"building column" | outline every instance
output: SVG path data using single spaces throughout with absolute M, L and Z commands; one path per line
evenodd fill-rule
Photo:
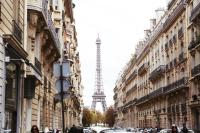
M 31 131 L 32 121 L 32 99 L 27 99 L 26 102 L 26 110 L 27 108 L 26 113 L 26 132 L 30 132 Z

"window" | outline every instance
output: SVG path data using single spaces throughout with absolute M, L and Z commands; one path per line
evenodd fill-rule
M 59 0 L 54 0 L 55 10 L 59 10 Z

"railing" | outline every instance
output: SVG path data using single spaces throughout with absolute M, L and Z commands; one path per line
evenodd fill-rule
M 163 91 L 164 93 L 168 93 L 178 90 L 182 88 L 187 87 L 188 77 L 185 77 L 181 78 L 182 79 L 175 81 L 177 82 L 173 82 L 173 83 L 168 85 L 165 87 L 164 87 Z
M 184 7 L 184 1 L 182 0 L 181 1 L 173 11 L 168 17 L 166 21 L 164 22 L 163 27 L 163 31 L 165 32 L 173 23 L 178 17 L 178 15 L 182 13 L 183 12 L 185 8 Z M 175 2 L 176 1 L 172 0 L 171 2 Z
M 137 76 L 137 70 L 134 70 L 132 74 L 130 75 L 126 81 L 126 85 L 127 84 L 133 79 Z
M 200 13 L 200 3 L 192 10 L 190 18 L 190 21 L 194 21 Z
M 149 99 L 152 99 L 161 95 L 162 95 L 163 91 L 163 87 L 160 88 L 154 91 L 149 94 Z
M 186 59 L 186 55 L 183 51 L 181 54 L 180 52 L 179 59 L 179 63 L 181 63 L 185 61 Z
M 191 71 L 192 78 L 193 77 L 194 77 L 199 74 L 200 74 L 200 64 L 198 64 L 198 65 L 194 67 Z
M 35 57 L 35 66 L 40 73 L 41 71 L 41 64 L 39 60 Z
M 48 12 L 48 19 L 47 23 L 48 27 L 49 28 L 51 33 L 53 37 L 53 39 L 55 42 L 56 47 L 60 52 L 60 46 L 61 46 L 58 35 L 55 30 L 55 29 L 52 19 L 51 14 L 52 13 Z
M 138 74 L 140 75 L 144 73 L 148 67 L 148 63 L 144 63 L 138 70 Z
M 181 111 L 182 113 L 186 113 L 187 111 L 186 104 L 181 104 Z
M 178 37 L 179 39 L 182 38 L 184 34 L 183 33 L 183 27 L 181 27 L 178 31 Z
M 22 41 L 22 31 L 18 24 L 13 20 L 13 29 L 12 33 L 21 44 Z
M 162 75 L 165 71 L 165 66 L 164 65 L 160 65 L 160 66 L 155 69 L 155 70 L 150 73 L 149 80 L 151 81 L 155 80 L 161 76 L 162 76 Z
M 137 89 L 137 84 L 135 84 L 131 89 L 127 91 L 126 96 L 128 96 L 132 93 L 135 92 L 133 91 Z
M 188 50 L 192 50 L 193 49 L 199 45 L 200 45 L 200 36 L 197 36 L 195 41 L 193 38 L 188 47 Z

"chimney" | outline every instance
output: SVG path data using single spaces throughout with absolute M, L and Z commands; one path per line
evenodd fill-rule
M 151 30 L 147 29 L 148 30 L 144 30 L 144 33 L 145 39 L 149 38 L 150 34 L 151 34 Z
M 153 31 L 156 25 L 156 19 L 150 19 L 150 25 L 151 31 Z
M 156 19 L 158 23 L 163 15 L 164 15 L 165 11 L 163 8 L 157 8 L 159 9 L 155 10 L 156 14 Z

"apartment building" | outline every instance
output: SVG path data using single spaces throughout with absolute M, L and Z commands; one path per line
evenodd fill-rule
M 125 88 L 130 88 L 130 84 L 137 84 L 136 91 L 132 96 L 129 92 L 129 89 L 121 95 L 129 94 L 125 98 L 126 102 L 121 106 L 116 107 L 116 116 L 118 113 L 120 108 L 126 108 L 128 116 L 124 115 L 122 119 L 126 119 L 128 121 L 122 126 L 127 127 L 151 127 L 170 128 L 173 123 L 181 127 L 184 122 L 188 126 L 186 127 L 199 130 L 199 122 L 200 120 L 198 107 L 200 106 L 199 99 L 199 90 L 198 65 L 199 61 L 198 40 L 199 26 L 198 22 L 199 14 L 199 1 L 171 0 L 168 4 L 167 10 L 158 9 L 159 19 L 150 19 L 151 25 L 150 30 L 145 30 L 145 37 L 144 41 L 140 41 L 136 48 L 136 56 L 135 63 L 130 63 L 124 71 L 126 79 L 124 82 L 125 84 Z M 129 78 L 132 72 L 129 70 L 135 67 L 136 69 L 136 78 Z M 119 95 L 119 91 L 114 91 L 115 95 Z M 135 122 L 132 121 L 132 117 L 134 117 Z M 114 89 L 117 90 L 118 86 Z M 134 113 L 128 113 L 132 111 Z
M 1 0 L 0 5 L 0 47 L 1 54 L 0 93 L 0 132 L 4 132 L 4 130 L 10 130 L 17 133 L 30 132 L 31 126 L 36 124 L 42 132 L 45 128 L 54 129 L 62 129 L 62 118 L 60 97 L 55 85 L 57 80 L 53 73 L 53 66 L 55 62 L 66 60 L 70 63 L 70 75 L 66 79 L 70 84 L 70 86 L 66 93 L 64 103 L 65 123 L 65 127 L 70 127 L 74 124 L 77 125 L 81 125 L 82 109 L 82 93 L 80 63 L 80 58 L 77 49 L 78 45 L 76 35 L 76 31 L 74 23 L 73 12 L 74 5 L 71 0 L 21 0 L 13 1 Z

